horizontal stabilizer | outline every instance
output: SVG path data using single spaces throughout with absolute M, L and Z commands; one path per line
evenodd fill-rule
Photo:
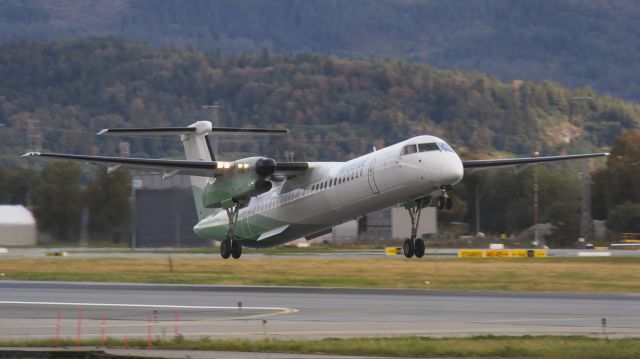
M 175 135 L 190 134 L 207 135 L 213 133 L 255 134 L 273 134 L 280 135 L 289 133 L 288 129 L 249 128 L 225 127 L 215 127 L 208 121 L 198 121 L 192 125 L 185 127 L 161 127 L 139 128 L 113 128 L 100 130 L 97 135 Z
M 193 127 L 156 127 L 154 128 L 118 128 L 104 129 L 97 133 L 100 135 L 164 135 L 172 135 L 189 134 L 196 133 L 197 128 Z
M 286 129 L 277 129 L 255 128 L 245 128 L 223 127 L 213 127 L 212 132 L 231 133 L 235 133 L 258 134 L 288 134 L 290 130 Z

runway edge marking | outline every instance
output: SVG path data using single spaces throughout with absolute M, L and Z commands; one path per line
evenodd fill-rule
M 189 309 L 212 309 L 233 310 L 237 310 L 238 306 L 200 306 L 178 305 L 167 305 L 145 304 L 98 303 L 67 302 L 42 302 L 20 301 L 0 301 L 0 304 L 13 304 L 36 305 L 49 305 L 72 306 L 89 306 L 120 307 L 156 308 L 166 308 Z M 293 313 L 298 311 L 298 309 L 281 307 L 266 307 L 244 306 L 243 309 L 252 310 L 277 310 L 286 313 Z

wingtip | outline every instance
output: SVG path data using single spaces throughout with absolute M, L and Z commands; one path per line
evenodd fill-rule
M 36 156 L 40 156 L 40 152 L 28 152 L 24 154 L 19 157 L 25 158 L 24 157 Z
M 96 134 L 98 135 L 102 135 L 108 132 L 110 130 L 108 129 L 103 129 Z

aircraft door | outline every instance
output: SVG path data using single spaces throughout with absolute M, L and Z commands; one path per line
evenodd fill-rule
M 368 170 L 368 182 L 371 190 L 373 194 L 378 194 L 379 190 L 377 184 L 376 184 L 374 175 L 375 165 L 376 159 L 372 159 L 369 163 Z

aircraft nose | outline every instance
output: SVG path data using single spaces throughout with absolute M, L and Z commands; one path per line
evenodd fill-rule
M 443 179 L 443 184 L 450 185 L 454 185 L 461 181 L 464 174 L 464 170 L 461 159 L 455 154 L 455 158 L 452 158 L 443 162 L 442 165 L 441 171 Z

